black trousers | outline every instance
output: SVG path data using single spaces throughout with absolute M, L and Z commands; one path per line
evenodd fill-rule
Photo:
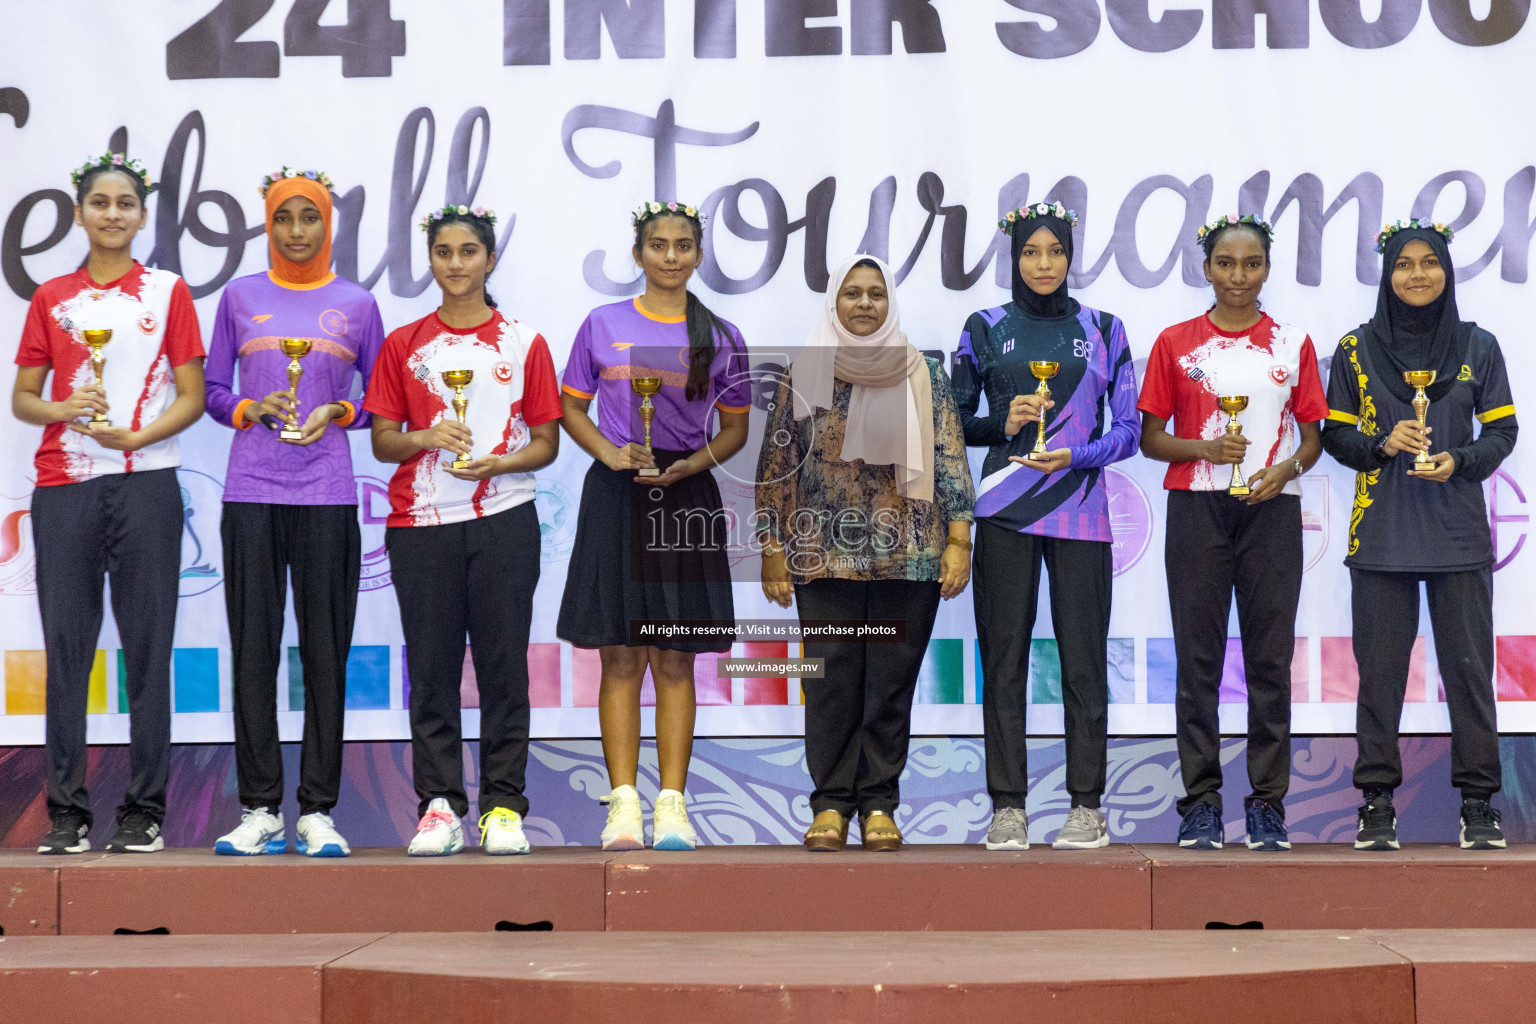
M 994 808 L 1024 808 L 1027 789 L 1026 712 L 1031 634 L 1036 617 L 1042 562 L 1049 575 L 1052 616 L 1060 661 L 1066 748 L 1066 786 L 1074 806 L 1099 807 L 1106 777 L 1108 700 L 1107 651 L 1113 569 L 1111 543 L 1042 537 L 997 527 L 982 518 L 977 529 L 973 561 L 972 588 L 983 673 L 983 705 L 987 784 Z
M 1492 568 L 1442 573 L 1384 572 L 1352 569 L 1353 648 L 1359 671 L 1357 730 L 1358 753 L 1353 782 L 1359 788 L 1393 789 L 1402 782 L 1399 731 L 1412 647 L 1417 635 L 1420 581 L 1425 582 L 1440 669 L 1452 725 L 1452 782 L 1466 798 L 1487 799 L 1502 787 L 1493 677 Z
M 1177 662 L 1176 689 L 1177 743 L 1186 795 L 1177 805 L 1181 815 L 1203 800 L 1221 810 L 1221 771 L 1218 711 L 1230 609 L 1235 591 L 1248 699 L 1248 770 L 1253 798 L 1270 802 L 1282 813 L 1290 776 L 1291 669 L 1295 645 L 1294 629 L 1303 572 L 1300 498 L 1284 494 L 1252 507 L 1223 491 L 1168 491 L 1165 563 Z
M 414 782 L 422 815 L 432 798 L 446 798 L 457 816 L 467 815 L 469 807 L 463 773 L 460 689 L 467 632 L 480 696 L 481 814 L 499 806 L 525 815 L 529 804 L 524 794 L 530 723 L 529 681 L 527 659 L 533 596 L 540 572 L 540 530 L 534 505 L 531 501 L 488 517 L 450 525 L 388 528 L 385 537 L 400 606 L 408 672 Z
M 304 688 L 304 725 L 298 793 L 301 814 L 330 811 L 337 801 L 341 777 L 346 673 L 356 609 L 361 557 L 360 533 L 355 505 L 300 506 L 226 501 L 221 520 L 227 614 L 232 647 L 235 749 L 240 798 L 246 807 L 266 806 L 277 812 L 283 800 L 283 770 L 277 723 L 277 681 L 288 579 L 291 570 Z
M 130 775 L 121 809 L 144 811 L 163 821 L 170 754 L 170 668 L 177 606 L 183 508 L 175 469 L 107 475 L 74 484 L 35 488 L 31 506 L 39 601 L 46 653 L 46 746 L 48 758 L 47 801 L 51 817 L 73 810 L 92 820 L 86 785 L 88 684 L 103 620 L 103 585 L 110 578 L 112 608 L 122 643 L 130 719 Z
M 893 815 L 899 803 L 899 780 L 907 761 L 911 731 L 911 709 L 917 680 L 940 600 L 940 584 L 936 581 L 865 581 L 821 579 L 795 587 L 800 620 L 839 620 L 904 619 L 907 625 L 904 643 L 810 640 L 804 643 L 804 657 L 825 659 L 824 679 L 803 679 L 807 763 L 814 787 L 811 798 L 812 814 L 832 809 L 846 816 L 880 810 Z

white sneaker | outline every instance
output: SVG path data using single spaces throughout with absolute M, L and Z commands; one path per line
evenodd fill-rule
M 301 816 L 296 823 L 297 852 L 310 857 L 348 857 L 350 853 L 349 845 L 335 828 L 333 820 L 327 813 L 313 812 Z
M 513 855 L 530 853 L 531 845 L 524 832 L 522 815 L 498 805 L 479 819 L 480 841 L 483 852 L 489 855 Z
M 267 807 L 244 808 L 240 825 L 216 841 L 215 852 L 221 855 L 253 856 L 263 854 L 285 853 L 287 849 L 283 819 L 280 813 L 274 815 Z
M 634 786 L 624 785 L 615 788 L 604 800 L 608 805 L 607 822 L 601 834 L 602 849 L 606 851 L 639 850 L 644 848 L 644 831 L 641 799 Z
M 684 793 L 674 790 L 662 790 L 658 795 L 653 814 L 652 845 L 654 849 L 675 851 L 694 850 L 699 839 L 688 819 Z
M 465 845 L 462 823 L 445 798 L 435 798 L 430 801 L 426 814 L 420 820 L 416 834 L 409 843 L 408 856 L 445 856 L 460 853 Z

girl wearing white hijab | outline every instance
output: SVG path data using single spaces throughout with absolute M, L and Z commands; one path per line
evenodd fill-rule
M 765 596 L 786 608 L 797 600 L 801 621 L 837 620 L 853 626 L 877 620 L 902 620 L 903 634 L 893 640 L 804 640 L 804 657 L 824 660 L 823 678 L 802 680 L 806 711 L 806 754 L 814 786 L 810 805 L 815 816 L 804 840 L 808 850 L 840 850 L 845 846 L 849 819 L 858 812 L 866 850 L 899 850 L 903 839 L 893 819 L 910 736 L 910 707 L 939 601 L 960 595 L 969 580 L 970 527 L 974 494 L 961 426 L 948 379 L 939 361 L 924 358 L 903 334 L 889 267 L 871 256 L 846 258 L 831 274 L 825 299 L 806 346 L 780 382 L 767 425 L 758 469 L 757 498 Z

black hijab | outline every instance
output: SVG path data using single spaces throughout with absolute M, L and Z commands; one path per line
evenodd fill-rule
M 1472 324 L 1461 322 L 1455 296 L 1455 275 L 1444 236 L 1431 228 L 1414 227 L 1398 231 L 1386 241 L 1375 316 L 1356 333 L 1368 347 L 1379 370 L 1385 371 L 1385 387 L 1401 400 L 1410 403 L 1416 391 L 1403 380 L 1403 372 L 1411 370 L 1437 370 L 1436 382 L 1425 390 L 1432 403 L 1443 397 L 1454 385 L 1466 351 Z M 1425 241 L 1439 259 L 1445 274 L 1445 289 L 1432 303 L 1422 307 L 1411 306 L 1398 297 L 1392 287 L 1393 268 L 1407 242 L 1416 240 Z
M 1074 251 L 1071 225 L 1067 221 L 1052 214 L 1038 215 L 1016 221 L 1011 237 L 1011 278 L 1012 298 L 1016 305 L 1030 316 L 1041 318 L 1056 318 L 1076 313 L 1078 306 L 1069 296 L 1066 276 L 1055 291 L 1046 296 L 1033 291 L 1024 280 L 1019 270 L 1020 253 L 1028 239 L 1040 228 L 1046 228 L 1061 242 L 1066 254 L 1069 274 Z

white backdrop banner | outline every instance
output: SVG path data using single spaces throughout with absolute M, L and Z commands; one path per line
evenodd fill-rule
M 542 331 L 562 367 L 574 332 L 590 307 L 638 292 L 627 212 L 643 199 L 682 197 L 709 213 L 698 294 L 742 329 L 762 370 L 806 337 L 831 264 L 854 250 L 876 253 L 898 269 L 906 329 L 918 347 L 951 359 L 967 313 L 1007 300 L 1007 247 L 993 226 L 1002 208 L 1057 197 L 1083 216 L 1072 284 L 1078 298 L 1123 317 L 1140 372 L 1157 331 L 1208 306 L 1194 228 L 1223 211 L 1263 212 L 1277 227 L 1265 308 L 1310 332 L 1326 365 L 1337 338 L 1370 315 L 1379 268 L 1371 240 L 1387 217 L 1431 215 L 1454 226 L 1460 309 L 1500 336 L 1519 402 L 1536 375 L 1520 312 L 1529 308 L 1536 124 L 1520 101 L 1536 86 L 1536 37 L 1526 0 L 1203 0 L 1177 4 L 1100 0 L 432 0 L 6 1 L 0 8 L 0 316 L 9 357 L 36 284 L 80 265 L 86 238 L 72 226 L 68 171 L 109 145 L 142 158 L 161 184 L 135 254 L 187 278 L 206 331 L 225 282 L 268 266 L 257 184 L 279 164 L 324 168 L 338 184 L 335 269 L 374 291 L 390 328 L 424 315 L 437 301 L 416 219 L 442 202 L 486 204 L 502 215 L 502 257 L 491 284 L 503 310 Z M 1110 470 L 1116 577 L 1110 648 L 1113 732 L 1171 733 L 1174 668 L 1163 545 L 1162 467 L 1136 456 Z M 230 662 L 218 525 L 230 432 L 205 418 L 183 439 L 185 528 L 173 677 L 176 741 L 230 740 Z M 1296 732 L 1352 732 L 1356 684 L 1344 546 L 1354 475 L 1326 459 L 1304 479 L 1305 576 L 1292 677 Z M 0 633 L 5 655 L 0 745 L 41 742 L 44 677 L 28 510 L 38 429 L 0 418 Z M 557 642 L 554 629 L 587 458 L 571 442 L 539 478 L 542 564 L 531 651 L 535 736 L 596 736 L 597 658 Z M 408 737 L 398 607 L 383 546 L 388 470 L 352 437 L 366 558 L 349 679 L 348 738 Z M 1536 730 L 1536 593 L 1526 541 L 1533 456 L 1524 444 L 1486 486 L 1497 559 L 1495 618 L 1501 727 Z M 943 605 L 922 676 L 913 727 L 922 734 L 980 732 L 975 631 L 969 595 Z M 798 680 L 719 680 L 710 657 L 698 662 L 701 735 L 795 734 L 803 726 Z M 127 730 L 117 629 L 104 623 L 90 701 L 93 740 L 123 741 Z M 1061 696 L 1048 602 L 1042 599 L 1031 668 L 1031 727 L 1042 735 L 1061 731 Z M 1411 665 L 1405 730 L 1443 732 L 1448 722 L 1427 619 Z M 301 691 L 290 621 L 279 698 L 284 738 L 298 738 Z M 1222 696 L 1223 728 L 1242 733 L 1246 712 L 1239 646 L 1232 641 Z M 732 507 L 750 512 L 753 444 L 718 476 Z M 739 618 L 776 617 L 754 583 L 735 589 Z M 465 666 L 466 732 L 478 729 L 473 671 Z M 793 656 L 784 646 L 737 644 L 738 655 Z M 733 553 L 743 581 L 757 572 L 745 546 Z

